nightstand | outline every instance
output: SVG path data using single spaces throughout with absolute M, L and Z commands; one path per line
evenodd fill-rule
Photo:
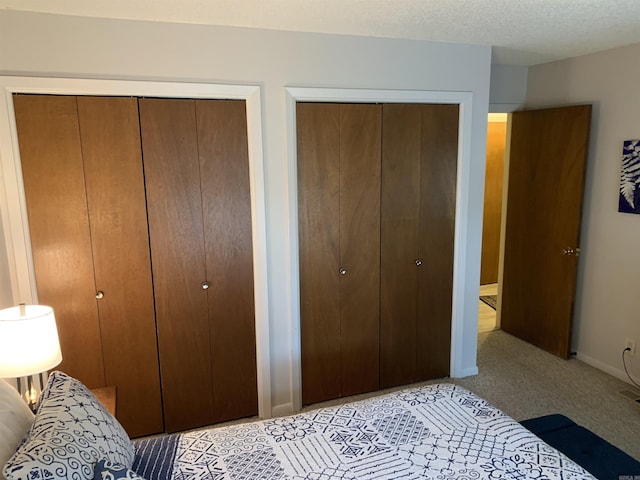
M 116 386 L 108 386 L 110 387 L 105 387 L 93 389 L 91 391 L 105 408 L 109 413 L 115 417 L 116 413 Z

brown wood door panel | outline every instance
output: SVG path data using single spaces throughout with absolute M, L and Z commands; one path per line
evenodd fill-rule
M 381 158 L 381 105 L 343 104 L 340 109 L 340 265 L 347 272 L 340 277 L 341 346 L 341 394 L 345 396 L 379 389 L 379 312 L 380 262 L 380 180 Z
M 418 276 L 418 330 L 417 381 L 448 376 L 450 371 L 450 359 L 453 271 L 458 143 L 459 105 L 422 105 L 422 160 L 421 173 L 420 246 L 419 256 L 422 260 Z
M 302 345 L 303 349 L 303 393 L 309 381 L 306 372 L 318 367 L 318 357 L 308 356 L 309 345 L 320 337 L 334 347 L 333 356 L 323 364 L 340 361 L 340 390 L 328 381 L 333 392 L 312 401 L 349 395 L 428 378 L 448 376 L 450 353 L 453 265 L 459 110 L 458 105 L 414 105 L 298 104 L 298 154 Z M 305 273 L 307 260 L 320 252 L 318 267 L 326 269 L 323 277 L 332 280 L 336 251 L 341 252 L 338 267 L 347 270 L 340 278 L 340 323 L 328 322 L 336 317 L 335 312 L 325 313 L 321 309 L 336 297 L 333 283 L 327 290 L 318 290 L 319 281 L 312 276 L 315 264 Z M 319 319 L 315 331 L 310 330 L 304 311 L 314 301 L 318 304 Z M 321 232 L 324 236 L 322 246 L 311 245 L 309 238 L 317 239 Z M 420 257 L 430 265 L 420 267 L 415 264 Z M 341 158 L 338 167 L 333 163 L 336 157 Z M 339 227 L 334 221 L 339 209 Z M 335 152 L 336 137 L 341 151 Z
M 95 287 L 79 129 L 75 96 L 14 95 L 14 104 L 34 263 L 39 302 L 54 307 L 64 362 L 57 368 L 80 380 L 90 388 L 105 386 L 100 330 L 95 294 Z
M 211 286 L 207 290 L 211 336 L 213 397 L 215 422 L 257 415 L 257 388 L 252 236 L 246 106 L 244 101 L 198 100 L 196 105 L 200 167 L 204 221 L 207 276 Z
M 161 99 L 139 99 L 140 120 L 145 174 L 152 264 L 156 306 L 156 316 L 165 420 L 165 429 L 170 432 L 213 423 L 213 396 L 211 382 L 210 330 L 207 312 L 207 293 L 201 287 L 201 282 L 205 281 L 205 260 L 202 204 L 201 200 L 195 102 L 191 100 Z
M 78 97 L 78 113 L 82 145 L 96 284 L 96 289 L 104 292 L 104 297 L 98 301 L 106 385 L 117 387 L 117 406 L 118 418 L 132 438 L 164 431 L 161 399 L 148 233 L 137 102 L 135 98 L 99 97 Z
M 481 285 L 498 283 L 498 272 L 500 248 L 500 238 L 503 190 L 504 160 L 506 137 L 506 122 L 488 122 L 485 184 L 481 264 Z
M 510 144 L 509 179 L 505 242 L 501 324 L 502 329 L 563 358 L 568 358 L 570 352 L 571 330 L 577 266 L 577 257 L 562 254 L 563 247 L 577 248 L 579 244 L 580 223 L 591 113 L 591 105 L 575 106 L 513 113 Z
M 302 403 L 307 404 L 340 397 L 340 321 L 339 236 L 340 106 L 336 104 L 319 104 L 297 103 L 297 155 L 299 242 L 302 375 Z
M 415 263 L 418 255 L 418 238 L 420 206 L 420 182 L 422 122 L 421 105 L 385 104 L 383 110 L 381 193 L 381 235 L 380 314 L 380 387 L 383 388 L 415 382 L 416 371 L 418 304 L 417 300 L 418 268 Z

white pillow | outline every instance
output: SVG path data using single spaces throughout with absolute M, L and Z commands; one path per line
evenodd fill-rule
M 20 443 L 27 433 L 33 422 L 34 418 L 33 414 L 27 405 L 26 401 L 22 399 L 15 388 L 5 381 L 0 378 L 0 479 L 4 480 L 5 478 L 2 472 L 4 465 L 16 451 Z
M 50 376 L 47 385 L 42 393 L 35 419 L 26 439 L 5 466 L 4 473 L 8 480 L 57 479 L 92 480 L 95 463 L 102 459 L 130 468 L 133 462 L 135 451 L 125 431 L 115 418 L 111 416 L 95 397 L 81 382 L 59 371 L 55 371 Z

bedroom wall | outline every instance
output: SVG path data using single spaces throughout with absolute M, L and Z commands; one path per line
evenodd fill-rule
M 476 368 L 476 326 L 486 125 L 489 95 L 490 47 L 442 44 L 414 41 L 297 33 L 235 28 L 102 19 L 3 11 L 0 15 L 0 28 L 6 41 L 0 43 L 0 75 L 44 76 L 238 84 L 260 85 L 262 92 L 262 109 L 266 194 L 272 405 L 281 414 L 293 405 L 291 338 L 291 301 L 289 287 L 289 266 L 290 218 L 285 151 L 285 86 L 414 90 L 439 90 L 472 92 L 473 98 L 473 120 L 471 136 L 472 166 L 468 179 L 468 215 L 458 223 L 468 231 L 468 244 L 460 246 L 460 258 L 466 265 L 462 298 L 458 298 L 456 308 L 463 318 L 463 339 L 459 353 L 462 371 L 473 372 Z M 6 266 L 0 254 L 0 269 Z
M 489 111 L 495 113 L 506 113 L 514 111 L 522 107 L 526 101 L 528 66 L 492 65 L 491 66 L 490 100 Z
M 640 44 L 532 67 L 528 76 L 527 107 L 536 107 L 588 103 L 593 103 L 593 111 L 581 235 L 582 253 L 579 266 L 573 338 L 573 349 L 583 361 L 625 380 L 621 356 L 626 337 L 640 341 L 640 303 L 639 286 L 640 258 L 638 248 L 640 237 L 640 215 L 618 213 L 618 194 L 623 140 L 640 138 L 640 97 L 638 90 L 640 83 Z M 640 378 L 640 349 L 628 364 L 636 379 Z

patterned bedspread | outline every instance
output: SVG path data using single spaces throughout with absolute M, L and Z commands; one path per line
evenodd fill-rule
M 450 384 L 439 384 L 404 390 L 391 394 L 287 417 L 191 432 L 155 440 L 136 442 L 138 457 L 133 469 L 149 480 L 156 478 L 238 480 L 291 480 L 467 479 L 551 479 L 566 480 L 594 478 L 579 466 L 493 406 L 463 388 Z M 158 456 L 168 462 L 161 466 Z

